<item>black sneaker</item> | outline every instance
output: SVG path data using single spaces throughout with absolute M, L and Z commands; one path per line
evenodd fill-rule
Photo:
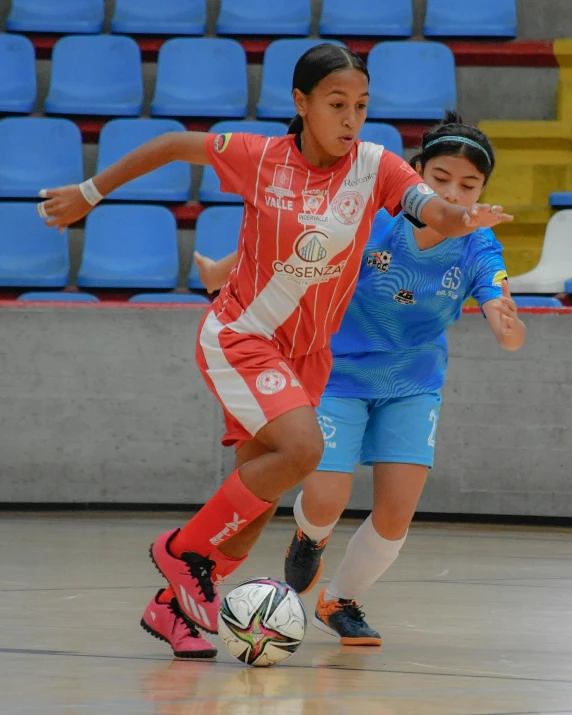
M 355 601 L 343 599 L 326 601 L 324 597 L 326 589 L 323 589 L 319 597 L 312 625 L 325 632 L 340 639 L 342 645 L 363 646 L 382 646 L 382 641 L 380 634 L 368 626 L 365 620 L 364 614 Z
M 285 581 L 299 594 L 304 594 L 311 590 L 320 578 L 323 568 L 322 553 L 326 546 L 329 536 L 318 542 L 312 540 L 299 528 L 298 528 L 287 551 L 285 562 Z

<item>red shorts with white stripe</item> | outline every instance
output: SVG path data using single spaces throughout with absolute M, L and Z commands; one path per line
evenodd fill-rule
M 226 432 L 222 441 L 223 446 L 237 445 L 254 438 L 257 432 L 269 422 L 297 407 L 318 405 L 330 374 L 332 358 L 329 348 L 305 356 L 292 359 L 283 355 L 278 344 L 258 335 L 236 333 L 219 321 L 213 311 L 208 310 L 199 328 L 196 350 L 197 363 L 209 387 L 223 408 L 225 416 Z

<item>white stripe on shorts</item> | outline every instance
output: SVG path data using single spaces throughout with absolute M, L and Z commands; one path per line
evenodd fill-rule
M 236 371 L 228 361 L 219 340 L 219 334 L 226 326 L 218 320 L 212 311 L 206 319 L 200 334 L 200 344 L 204 354 L 208 369 L 207 373 L 212 381 L 221 401 L 228 412 L 239 421 L 248 432 L 254 436 L 268 421 L 262 410 L 243 377 Z

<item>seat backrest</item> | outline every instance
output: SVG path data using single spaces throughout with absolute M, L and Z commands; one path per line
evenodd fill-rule
M 69 250 L 67 229 L 61 234 L 53 228 L 48 227 L 40 220 L 34 203 L 20 202 L 0 202 L 0 223 L 2 240 L 0 242 L 0 285 L 65 286 L 69 275 Z
M 126 31 L 142 33 L 163 33 L 170 27 L 186 34 L 203 34 L 205 30 L 206 16 L 206 0 L 145 0 L 115 0 L 115 7 L 112 22 L 112 32 L 119 32 Z
M 6 21 L 7 29 L 11 31 L 67 33 L 75 32 L 90 33 L 98 33 L 103 30 L 104 18 L 104 0 L 50 0 L 46 2 L 35 0 L 13 0 L 10 14 Z
M 552 266 L 561 274 L 564 267 L 569 267 L 563 271 L 572 277 L 572 210 L 563 210 L 552 216 L 547 225 L 539 265 L 539 267 Z
M 383 145 L 388 150 L 400 156 L 403 156 L 403 141 L 400 132 L 392 125 L 384 123 L 366 122 L 363 127 L 360 133 L 359 138 L 365 141 Z
M 320 22 L 320 33 L 346 35 L 352 35 L 357 30 L 360 35 L 382 36 L 387 35 L 410 36 L 412 32 L 413 14 L 412 0 L 394 0 L 390 2 L 366 0 L 323 0 L 322 11 Z
M 271 43 L 265 51 L 263 63 L 261 94 L 261 103 L 270 104 L 274 102 L 284 104 L 286 108 L 286 116 L 294 115 L 294 107 L 291 96 L 292 86 L 292 77 L 296 63 L 305 52 L 312 48 L 325 42 L 324 40 L 312 39 L 280 39 Z M 337 41 L 330 42 L 343 47 L 344 43 Z
M 89 215 L 86 221 L 84 253 L 84 259 L 93 253 L 106 256 L 111 260 L 128 260 L 146 263 L 149 258 L 160 256 L 177 246 L 176 229 L 176 221 L 172 213 L 165 207 L 152 205 L 122 205 L 104 204 L 95 208 Z
M 175 97 L 184 97 L 191 88 L 193 95 L 202 94 L 207 99 L 223 95 L 231 97 L 242 96 L 246 86 L 247 66 L 246 54 L 241 44 L 231 38 L 184 38 L 168 39 L 162 46 L 159 52 L 157 74 L 157 93 L 166 88 Z M 200 67 L 200 75 L 191 70 Z
M 479 34 L 497 36 L 515 36 L 517 27 L 517 13 L 516 0 L 472 0 L 468 2 L 451 2 L 451 0 L 427 0 L 427 4 L 424 31 L 434 35 L 461 35 L 465 27 L 465 35 Z
M 531 295 L 516 295 L 512 297 L 518 307 L 547 307 L 558 308 L 562 307 L 561 301 L 554 297 L 550 297 Z
M 228 34 L 248 34 L 249 28 L 254 32 L 259 32 L 264 27 L 269 34 L 309 34 L 311 19 L 311 0 L 222 0 L 216 31 Z
M 288 128 L 286 124 L 280 121 L 248 120 L 222 120 L 212 125 L 209 132 L 214 133 L 249 133 L 262 135 L 268 137 L 274 137 L 285 136 Z
M 152 118 L 119 118 L 106 123 L 100 134 L 98 152 L 97 173 L 101 172 L 129 152 L 144 143 L 167 132 L 186 132 L 184 124 L 172 119 Z M 187 162 L 177 161 L 168 164 L 138 178 L 126 185 L 133 189 L 137 189 L 143 194 L 147 191 L 156 188 L 170 188 L 190 192 L 191 172 L 190 166 Z M 120 190 L 115 195 L 120 196 Z
M 203 255 L 213 259 L 218 260 L 237 250 L 243 215 L 243 206 L 214 206 L 204 210 L 197 219 L 194 249 Z M 190 288 L 205 288 L 200 281 L 198 271 L 193 260 L 189 282 Z
M 67 119 L 59 118 L 12 117 L 0 120 L 0 196 L 21 197 L 36 197 L 40 189 L 78 183 L 83 180 L 83 159 L 81 133 L 76 124 Z
M 371 77 L 370 91 L 372 104 L 385 103 L 417 107 L 425 105 L 436 106 L 453 109 L 456 105 L 456 84 L 454 55 L 446 45 L 436 42 L 389 41 L 377 44 L 371 51 L 368 57 L 368 67 Z
M 129 99 L 142 97 L 143 88 L 141 54 L 137 44 L 131 37 L 108 35 L 93 35 L 89 36 L 74 35 L 61 38 L 55 45 L 52 56 L 52 70 L 50 88 L 50 93 L 59 91 L 71 94 L 75 97 L 104 97 L 108 99 Z
M 22 294 L 18 297 L 18 301 L 39 302 L 92 303 L 99 302 L 99 299 L 94 295 L 86 293 L 70 292 L 53 292 L 33 291 Z
M 32 111 L 35 102 L 37 89 L 36 75 L 35 52 L 33 45 L 29 39 L 21 35 L 0 34 L 0 112 L 11 111 L 18 111 L 23 112 Z

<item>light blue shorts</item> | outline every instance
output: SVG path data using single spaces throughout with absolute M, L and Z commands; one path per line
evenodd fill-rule
M 371 399 L 323 397 L 317 410 L 318 418 L 324 438 L 325 446 L 323 456 L 318 470 L 353 473 L 356 463 L 369 466 L 375 463 L 400 463 L 433 466 L 435 439 L 441 404 L 441 392 L 437 391 L 408 397 Z

